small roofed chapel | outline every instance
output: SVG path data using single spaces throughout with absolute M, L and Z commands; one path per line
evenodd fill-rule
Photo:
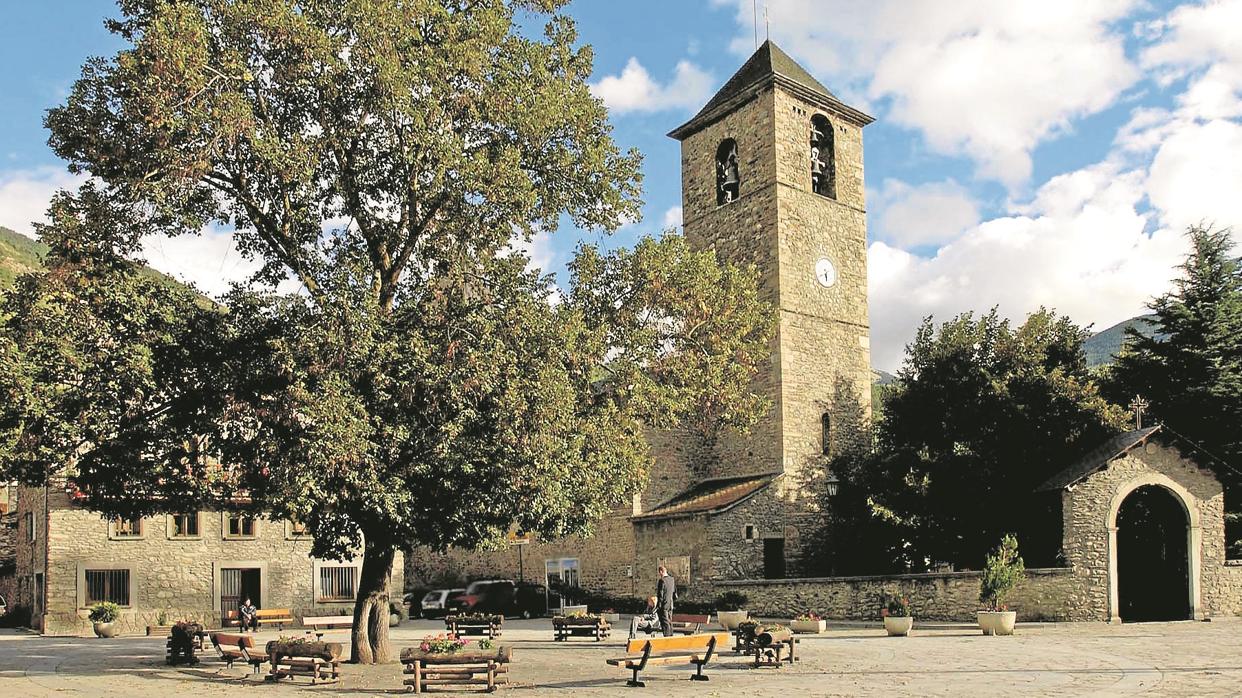
M 708 600 L 729 589 L 746 593 L 750 612 L 786 618 L 810 610 L 838 618 L 873 618 L 879 595 L 898 592 L 908 596 L 917 614 L 926 619 L 974 620 L 980 573 L 967 571 L 867 577 L 803 578 L 801 560 L 815 541 L 798 474 L 808 461 L 832 452 L 834 433 L 830 403 L 837 386 L 845 384 L 861 397 L 871 394 L 862 129 L 874 119 L 840 101 L 770 40 L 762 45 L 692 119 L 668 134 L 681 142 L 684 233 L 691 244 L 760 269 L 763 292 L 780 310 L 770 367 L 755 377 L 755 389 L 772 399 L 772 409 L 746 436 L 722 436 L 707 458 L 695 451 L 693 440 L 677 433 L 648 431 L 654 462 L 648 487 L 599 523 L 592 538 L 520 541 L 501 551 L 414 551 L 406 556 L 405 578 L 409 588 L 455 585 L 472 579 L 513 578 L 555 587 L 569 584 L 607 595 L 645 597 L 655 589 L 657 567 L 663 564 L 676 579 L 681 599 Z M 1242 613 L 1242 569 L 1226 560 L 1222 486 L 1210 469 L 1212 457 L 1158 426 L 1117 435 L 1045 483 L 1032 497 L 1059 497 L 1062 511 L 1064 567 L 1030 570 L 1008 604 L 1026 620 L 1173 620 Z M 561 601 L 549 593 L 552 608 Z

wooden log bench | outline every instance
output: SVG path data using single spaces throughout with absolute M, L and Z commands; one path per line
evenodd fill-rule
M 502 634 L 504 617 L 499 615 L 448 615 L 444 620 L 446 630 L 458 638 L 469 635 L 476 635 L 485 636 L 489 639 L 494 639 Z
M 491 649 L 464 649 L 450 653 L 430 653 L 415 647 L 405 647 L 401 653 L 401 660 L 404 665 L 404 674 L 413 676 L 403 681 L 406 692 L 423 693 L 431 686 L 477 686 L 486 692 L 496 691 L 497 679 L 502 676 L 508 681 L 509 665 L 512 659 L 512 648 L 506 645 Z
M 791 631 L 787 628 L 758 626 L 754 631 L 753 636 L 746 649 L 746 653 L 754 656 L 754 667 L 767 666 L 781 667 L 783 662 L 793 663 L 797 660 L 796 653 L 796 645 L 800 640 L 794 637 Z
M 205 633 L 201 625 L 194 623 L 171 625 L 166 644 L 166 663 L 170 665 L 198 663 L 197 652 L 203 648 L 202 638 Z
M 245 661 L 253 667 L 253 673 L 258 674 L 262 665 L 268 661 L 268 657 L 265 651 L 255 649 L 253 636 L 247 635 L 223 633 L 212 633 L 210 637 L 213 645 L 221 659 L 226 662 L 226 666 L 231 668 L 236 660 Z
M 324 630 L 334 627 L 345 627 L 352 628 L 353 621 L 353 617 L 349 615 L 340 615 L 336 616 L 303 616 L 302 625 L 319 638 L 322 638 Z
M 607 664 L 634 672 L 625 685 L 632 687 L 644 687 L 645 683 L 641 678 L 641 672 L 651 665 L 693 664 L 697 672 L 689 678 L 698 681 L 707 681 L 708 677 L 703 671 L 703 667 L 714 658 L 718 647 L 729 641 L 728 633 L 705 633 L 691 635 L 629 640 L 626 646 L 627 656 L 607 660 Z
M 557 616 L 552 619 L 554 634 L 554 641 L 564 641 L 573 636 L 593 637 L 597 641 L 601 641 L 609 637 L 611 630 L 610 624 L 600 616 L 581 617 L 565 616 Z
M 340 658 L 343 648 L 341 643 L 303 640 L 273 640 L 268 643 L 266 648 L 271 664 L 269 679 L 276 680 L 298 676 L 305 676 L 311 678 L 311 684 L 335 682 L 339 680 Z

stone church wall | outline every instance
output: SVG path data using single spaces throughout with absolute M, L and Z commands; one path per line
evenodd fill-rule
M 899 594 L 909 598 L 916 620 L 957 621 L 973 621 L 980 604 L 978 600 L 981 572 L 963 572 L 770 580 L 742 580 L 716 582 L 717 592 L 738 591 L 748 596 L 747 610 L 758 616 L 787 618 L 810 611 L 831 619 L 854 620 L 873 620 L 880 617 L 880 609 L 886 594 Z M 1068 568 L 1030 569 L 1008 600 L 1009 608 L 1018 612 L 1019 621 L 1071 620 L 1075 613 L 1071 606 L 1077 584 Z

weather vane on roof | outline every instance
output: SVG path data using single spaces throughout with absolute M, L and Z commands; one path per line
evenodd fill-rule
M 1149 402 L 1140 395 L 1136 394 L 1128 406 L 1134 413 L 1136 424 L 1136 430 L 1140 430 L 1143 428 L 1142 423 L 1143 416 L 1146 409 L 1150 406 Z

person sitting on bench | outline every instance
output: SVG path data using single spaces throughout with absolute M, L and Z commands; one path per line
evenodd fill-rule
M 249 626 L 250 631 L 257 631 L 258 626 L 257 609 L 252 604 L 251 599 L 247 597 L 242 605 L 238 606 L 241 631 L 245 632 Z
M 632 618 L 629 636 L 630 640 L 636 639 L 638 632 L 645 632 L 651 634 L 662 631 L 656 609 L 657 600 L 656 597 L 652 596 L 647 599 L 647 606 L 645 611 L 641 614 L 637 614 Z

